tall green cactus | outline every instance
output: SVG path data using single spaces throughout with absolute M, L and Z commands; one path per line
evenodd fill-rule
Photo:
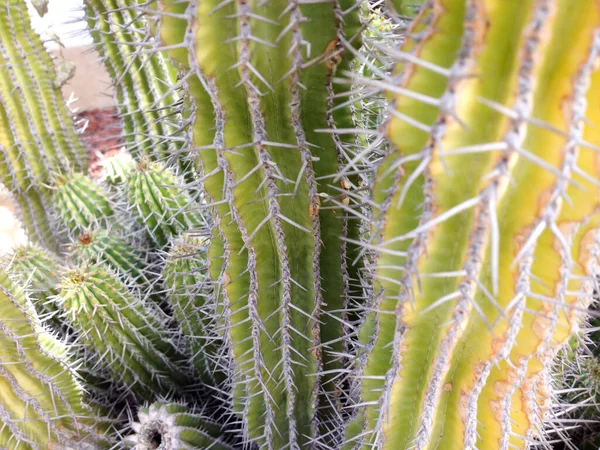
M 413 25 L 402 51 L 389 50 L 403 61 L 399 78 L 382 80 L 380 84 L 390 97 L 391 111 L 385 130 L 394 147 L 378 166 L 374 188 L 373 239 L 370 244 L 375 250 L 375 284 L 360 337 L 365 353 L 357 360 L 357 379 L 361 393 L 354 418 L 347 430 L 348 448 L 507 448 L 521 448 L 539 438 L 549 395 L 547 380 L 550 360 L 577 324 L 577 311 L 589 302 L 595 257 L 592 252 L 599 200 L 595 129 L 585 123 L 598 114 L 595 85 L 600 72 L 594 69 L 600 47 L 598 5 L 592 1 L 575 4 L 565 1 L 432 1 Z
M 5 0 L 0 6 L 0 92 L 0 181 L 14 194 L 19 206 L 21 218 L 30 238 L 52 249 L 57 249 L 60 240 L 52 219 L 51 195 L 46 186 L 50 184 L 50 174 L 56 171 L 87 171 L 86 156 L 81 142 L 75 131 L 70 114 L 62 99 L 60 89 L 54 83 L 57 76 L 53 63 L 45 49 L 39 36 L 32 30 L 25 2 L 18 0 Z
M 240 414 L 248 437 L 266 448 L 305 448 L 315 441 L 333 442 L 340 420 L 337 401 L 323 391 L 337 391 L 329 382 L 330 373 L 341 369 L 338 355 L 342 349 L 342 323 L 337 315 L 344 307 L 344 295 L 348 288 L 345 255 L 344 233 L 347 227 L 342 207 L 321 210 L 321 194 L 340 195 L 340 191 L 329 185 L 345 157 L 343 140 L 323 131 L 331 127 L 352 128 L 347 107 L 333 111 L 338 87 L 333 83 L 337 68 L 347 69 L 359 24 L 351 2 L 303 4 L 299 2 L 278 1 L 265 5 L 258 2 L 200 2 L 163 1 L 160 34 L 165 46 L 182 66 L 181 76 L 186 78 L 197 109 L 192 138 L 204 175 L 202 182 L 217 216 L 209 255 L 211 279 L 221 288 L 218 297 L 223 338 L 231 347 L 235 371 L 229 375 L 234 386 L 234 410 Z

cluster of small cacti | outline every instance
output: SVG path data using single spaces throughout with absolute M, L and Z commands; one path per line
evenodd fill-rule
M 50 61 L 27 20 L 21 0 L 0 0 L 0 90 L 0 180 L 16 197 L 32 243 L 5 258 L 0 279 L 0 337 L 10 350 L 0 355 L 0 448 L 273 449 L 495 449 L 541 447 L 569 438 L 561 418 L 583 390 L 589 404 L 600 389 L 600 363 L 572 342 L 581 333 L 594 293 L 600 246 L 600 133 L 594 124 L 600 121 L 600 3 L 590 0 L 483 0 L 426 0 L 420 7 L 395 0 L 379 7 L 353 0 L 273 0 L 269 2 L 214 0 L 86 0 L 84 10 L 98 51 L 114 82 L 127 151 L 105 164 L 102 179 L 88 177 L 78 137 L 57 90 Z M 553 366 L 563 352 L 569 370 L 559 371 Z

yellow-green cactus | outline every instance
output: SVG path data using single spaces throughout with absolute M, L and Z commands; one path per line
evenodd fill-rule
M 548 380 L 552 357 L 578 325 L 578 316 L 590 300 L 596 263 L 595 247 L 599 200 L 597 151 L 598 135 L 593 123 L 600 112 L 596 99 L 600 72 L 596 70 L 600 47 L 600 6 L 594 1 L 505 1 L 437 0 L 429 2 L 412 26 L 401 51 L 390 49 L 390 55 L 400 60 L 395 74 L 378 84 L 389 95 L 390 109 L 384 131 L 393 146 L 378 165 L 373 188 L 372 236 L 368 243 L 374 254 L 374 285 L 360 334 L 362 351 L 357 360 L 355 381 L 360 393 L 348 431 L 346 448 L 420 449 L 499 448 L 523 448 L 538 439 L 543 440 L 543 422 L 550 399 Z
M 94 420 L 90 412 L 85 409 L 82 400 L 82 389 L 75 376 L 74 372 L 68 365 L 68 350 L 42 328 L 28 299 L 24 294 L 23 288 L 13 284 L 5 273 L 0 273 L 0 393 L 0 447 L 8 449 L 75 448 L 88 449 L 95 448 Z

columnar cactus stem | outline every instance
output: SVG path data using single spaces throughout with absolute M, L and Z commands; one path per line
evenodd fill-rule
M 390 49 L 390 55 L 405 59 L 398 76 L 379 82 L 391 99 L 390 117 L 384 131 L 395 146 L 378 167 L 374 188 L 373 239 L 366 247 L 375 251 L 375 286 L 360 335 L 366 353 L 357 362 L 357 377 L 362 393 L 347 432 L 347 448 L 421 449 L 488 448 L 523 448 L 539 437 L 549 391 L 545 384 L 549 361 L 574 328 L 589 299 L 596 263 L 594 229 L 597 225 L 600 194 L 595 176 L 598 135 L 587 123 L 594 122 L 599 108 L 587 100 L 594 98 L 595 65 L 599 57 L 600 5 L 590 0 L 574 5 L 562 0 L 536 0 L 521 2 L 436 0 L 426 7 L 410 32 L 402 53 Z M 577 30 L 565 38 L 563 29 Z
M 113 79 L 117 102 L 124 127 L 124 136 L 128 151 L 135 156 L 145 156 L 157 161 L 172 158 L 185 143 L 181 114 L 177 111 L 180 100 L 178 92 L 173 86 L 175 82 L 175 71 L 170 63 L 161 52 L 152 52 L 153 43 L 150 23 L 146 19 L 145 15 L 135 6 L 142 1 L 108 0 L 85 0 L 86 16 L 98 51 L 105 66 Z
M 219 359 L 219 336 L 215 329 L 216 313 L 214 304 L 210 304 L 212 286 L 208 277 L 207 247 L 209 243 L 207 239 L 190 233 L 186 233 L 172 243 L 163 270 L 161 278 L 165 287 L 165 292 L 173 311 L 173 316 L 180 325 L 186 339 L 188 354 L 192 355 L 192 360 L 198 373 L 207 384 L 216 386 L 223 381 L 223 368 Z
M 75 132 L 71 118 L 63 101 L 60 89 L 54 85 L 56 75 L 53 64 L 40 39 L 31 28 L 26 4 L 18 0 L 6 0 L 0 7 L 0 100 L 0 181 L 15 195 L 21 210 L 21 217 L 31 238 L 56 250 L 58 243 L 57 231 L 51 220 L 50 196 L 44 186 L 50 184 L 50 172 L 70 170 L 87 171 L 86 156 L 79 138 Z
M 8 449 L 38 449 L 54 447 L 88 449 L 94 442 L 94 437 L 92 417 L 85 411 L 81 402 L 81 388 L 65 363 L 66 349 L 40 328 L 31 306 L 22 289 L 13 284 L 5 273 L 0 273 L 0 373 L 0 389 L 2 393 L 0 404 L 0 447 Z
M 312 442 L 332 439 L 333 424 L 338 422 L 334 396 L 325 395 L 336 386 L 324 386 L 323 372 L 342 367 L 327 352 L 341 349 L 341 323 L 323 310 L 342 310 L 347 281 L 339 267 L 344 265 L 344 216 L 342 208 L 321 213 L 320 193 L 338 196 L 340 191 L 329 187 L 337 171 L 341 152 L 331 134 L 319 132 L 339 119 L 342 127 L 349 127 L 346 109 L 333 115 L 333 77 L 338 64 L 347 67 L 346 47 L 357 30 L 356 12 L 351 4 L 327 3 L 302 4 L 294 1 L 277 1 L 266 6 L 253 1 L 215 2 L 162 1 L 161 38 L 181 67 L 197 106 L 193 138 L 205 176 L 202 181 L 218 216 L 209 254 L 212 280 L 221 287 L 218 298 L 222 312 L 221 328 L 231 346 L 235 367 L 234 409 L 241 414 L 249 438 L 265 448 L 306 448 Z M 329 328 L 322 337 L 321 320 Z M 321 275 L 328 284 L 321 289 Z
M 59 295 L 59 301 L 67 318 L 79 335 L 79 343 L 83 348 L 87 366 L 97 365 L 111 371 L 114 380 L 139 397 L 150 400 L 157 396 L 180 395 L 190 386 L 189 370 L 174 341 L 175 337 L 170 335 L 166 318 L 158 308 L 134 295 L 120 279 L 99 266 L 91 265 L 84 269 L 75 269 L 66 273 L 63 278 Z

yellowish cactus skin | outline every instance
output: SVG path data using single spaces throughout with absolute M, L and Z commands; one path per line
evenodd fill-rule
M 91 450 L 96 448 L 92 414 L 83 408 L 82 389 L 71 370 L 66 363 L 68 355 L 66 348 L 41 327 L 33 308 L 22 287 L 15 285 L 3 271 L 0 278 L 0 390 L 2 394 L 0 405 L 0 447 L 4 449 L 34 450 L 55 448 Z
M 592 295 L 593 275 L 597 268 L 599 210 L 600 80 L 600 3 L 590 0 L 430 0 L 414 23 L 402 48 L 388 51 L 399 62 L 394 75 L 380 82 L 390 101 L 390 115 L 382 131 L 393 145 L 377 167 L 373 189 L 372 240 L 368 243 L 374 259 L 374 285 L 360 333 L 361 352 L 356 363 L 354 381 L 359 393 L 347 431 L 345 448 L 436 450 L 525 448 L 531 443 L 544 440 L 542 419 L 548 418 L 550 394 L 548 383 L 552 357 L 576 329 Z

